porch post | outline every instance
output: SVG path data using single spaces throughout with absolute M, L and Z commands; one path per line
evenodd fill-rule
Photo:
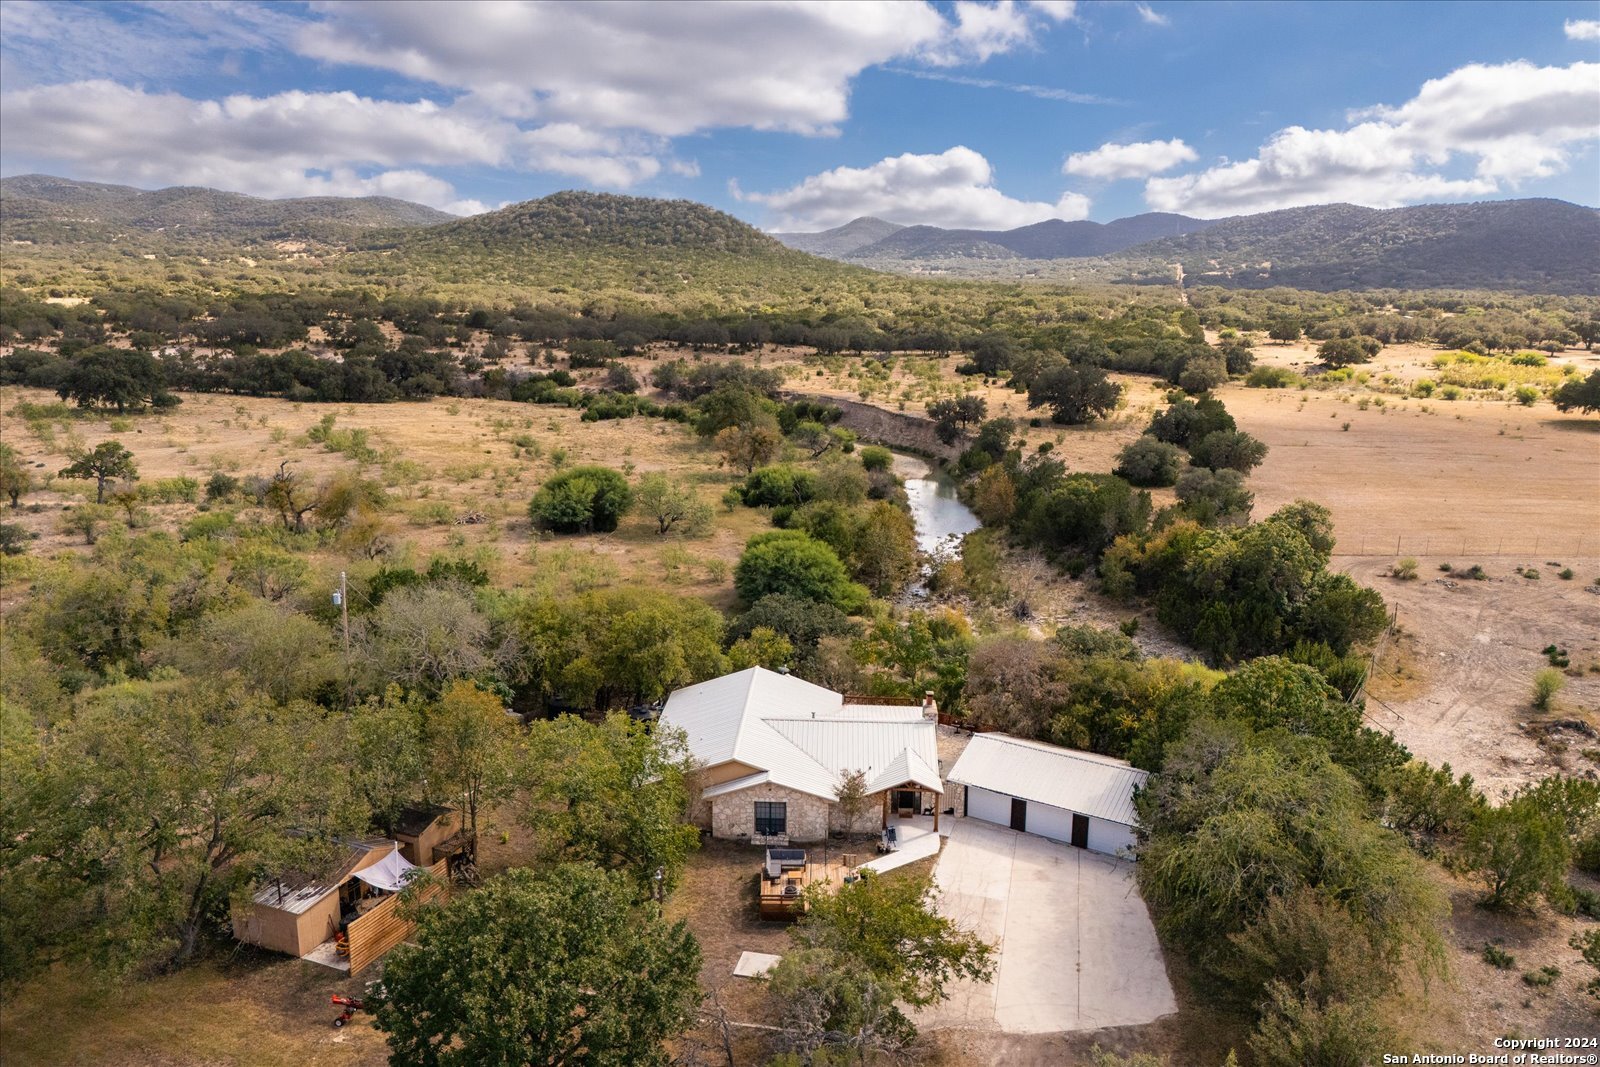
M 881 828 L 887 828 L 888 822 L 890 795 L 890 791 L 886 790 L 881 793 L 882 798 L 881 813 Z
M 937 833 L 939 829 L 939 823 L 942 800 L 942 794 L 934 794 L 935 797 L 933 811 L 934 809 L 933 826 L 934 832 Z

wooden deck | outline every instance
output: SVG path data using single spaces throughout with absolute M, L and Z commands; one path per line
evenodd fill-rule
M 763 919 L 778 920 L 794 920 L 803 912 L 805 891 L 820 887 L 829 892 L 836 890 L 853 868 L 838 858 L 831 858 L 825 862 L 808 862 L 803 870 L 786 872 L 785 876 L 776 881 L 769 881 L 759 872 L 759 910 Z M 859 855 L 853 855 L 849 858 L 857 862 L 870 858 L 870 853 L 864 851 Z M 795 893 L 785 893 L 792 885 Z

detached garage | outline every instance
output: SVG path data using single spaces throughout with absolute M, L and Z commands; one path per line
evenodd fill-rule
M 945 780 L 964 787 L 962 814 L 1102 853 L 1125 854 L 1134 844 L 1134 829 L 1137 819 L 1133 805 L 1134 790 L 1143 786 L 1149 774 L 1121 760 L 995 733 L 975 735 Z

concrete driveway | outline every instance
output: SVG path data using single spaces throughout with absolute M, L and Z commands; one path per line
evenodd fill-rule
M 1045 1033 L 1147 1023 L 1177 1010 L 1152 922 L 1137 889 L 1133 864 L 973 819 L 957 818 L 935 869 L 941 911 L 998 946 L 995 980 L 990 984 L 959 983 L 949 1000 L 922 1013 L 919 1022 L 925 1026 L 993 1028 L 1012 1033 Z

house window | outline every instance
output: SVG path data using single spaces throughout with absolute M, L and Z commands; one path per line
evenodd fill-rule
M 757 801 L 754 805 L 754 833 L 758 835 L 782 835 L 786 833 L 786 802 L 769 802 Z

